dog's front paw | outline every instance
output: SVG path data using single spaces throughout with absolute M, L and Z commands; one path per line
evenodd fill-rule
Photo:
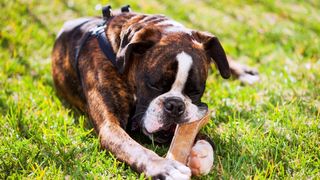
M 145 173 L 148 177 L 152 177 L 152 179 L 158 179 L 173 180 L 178 179 L 185 180 L 189 180 L 191 176 L 191 172 L 190 168 L 177 161 L 168 159 L 160 158 L 161 159 L 154 160 L 150 163 L 148 167 L 146 167 L 146 171 Z
M 187 165 L 191 168 L 192 174 L 197 176 L 204 175 L 208 174 L 212 168 L 214 159 L 214 154 L 212 146 L 206 141 L 204 140 L 198 140 L 194 146 L 193 146 L 189 157 Z

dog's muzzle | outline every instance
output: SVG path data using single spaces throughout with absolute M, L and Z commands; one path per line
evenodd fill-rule
M 169 92 L 159 96 L 150 102 L 148 107 L 142 118 L 142 127 L 144 134 L 145 134 L 154 139 L 158 137 L 155 137 L 160 133 L 167 132 L 171 132 L 172 127 L 175 127 L 177 124 L 195 121 L 203 117 L 206 112 L 208 108 L 207 108 L 206 104 L 202 103 L 198 105 L 193 104 L 190 98 L 180 93 Z

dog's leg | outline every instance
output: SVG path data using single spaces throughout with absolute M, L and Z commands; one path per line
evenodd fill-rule
M 149 177 L 163 178 L 176 179 L 189 179 L 191 175 L 191 170 L 184 165 L 176 161 L 172 160 L 165 159 L 159 156 L 151 150 L 145 148 L 134 140 L 121 128 L 119 119 L 112 113 L 105 101 L 104 94 L 100 93 L 97 88 L 93 87 L 88 91 L 87 95 L 87 99 L 90 117 L 96 122 L 95 125 L 98 126 L 97 131 L 98 132 L 101 144 L 102 147 L 112 152 L 118 159 L 127 163 L 133 168 L 139 172 L 143 172 Z M 106 86 L 105 93 L 108 89 Z
M 232 58 L 228 57 L 228 61 L 230 68 L 231 71 L 234 76 L 239 79 L 242 83 L 247 84 L 252 84 L 258 81 L 259 79 L 258 71 L 245 65 L 235 62 Z

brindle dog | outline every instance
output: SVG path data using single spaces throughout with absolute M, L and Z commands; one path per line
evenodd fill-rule
M 148 136 L 159 142 L 165 142 L 171 139 L 176 123 L 186 122 L 195 119 L 200 119 L 207 106 L 201 102 L 211 61 L 215 63 L 223 78 L 228 78 L 232 73 L 242 81 L 250 83 L 258 79 L 256 72 L 232 61 L 228 61 L 224 51 L 218 39 L 211 34 L 186 28 L 179 23 L 161 15 L 148 15 L 129 12 L 115 14 L 107 23 L 105 30 L 106 36 L 116 54 L 117 67 L 105 56 L 99 46 L 97 38 L 90 38 L 84 43 L 79 55 L 79 62 L 75 63 L 76 50 L 84 34 L 102 21 L 100 18 L 84 18 L 66 22 L 55 42 L 52 55 L 52 70 L 54 83 L 58 93 L 71 104 L 88 114 L 100 139 L 102 147 L 112 152 L 118 159 L 127 163 L 138 172 L 143 172 L 149 177 L 158 177 L 170 179 L 189 179 L 191 175 L 190 168 L 178 162 L 161 157 L 149 149 L 145 148 L 130 137 L 126 130 L 139 128 Z M 213 158 L 213 151 L 210 144 L 203 140 L 198 140 L 194 146 L 205 146 L 210 150 L 204 159 L 199 158 L 198 161 L 202 161 L 209 157 Z

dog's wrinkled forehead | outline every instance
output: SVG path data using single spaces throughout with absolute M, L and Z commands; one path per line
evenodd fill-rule
M 183 51 L 190 55 L 194 62 L 200 62 L 198 63 L 193 63 L 193 66 L 198 66 L 197 69 L 208 69 L 211 60 L 214 60 L 223 78 L 228 78 L 230 75 L 229 67 L 225 53 L 219 41 L 216 37 L 209 34 L 189 29 L 185 27 L 181 24 L 162 15 L 135 15 L 131 14 L 131 18 L 119 29 L 120 33 L 120 43 L 117 52 L 117 67 L 121 73 L 122 72 L 126 71 L 131 63 L 130 59 L 138 55 L 138 59 L 153 60 L 151 65 L 149 61 L 143 61 L 144 63 L 148 63 L 149 67 L 158 66 L 157 63 L 166 61 L 164 59 L 175 59 L 174 57 Z M 111 38 L 111 42 L 117 42 Z M 161 55 L 162 60 L 158 61 Z M 122 17 L 125 22 L 126 17 Z M 138 61 L 134 61 L 136 64 Z
M 151 50 L 147 52 L 145 56 L 145 60 L 144 64 L 150 73 L 162 71 L 163 76 L 173 76 L 175 77 L 180 67 L 181 68 L 188 73 L 190 72 L 189 76 L 197 76 L 201 79 L 205 79 L 206 77 L 209 62 L 205 53 L 201 48 L 197 47 L 198 45 L 193 42 L 189 35 L 182 34 L 176 34 L 167 36 L 159 43 L 154 46 Z M 189 68 L 183 68 L 188 64 Z
M 120 36 L 121 40 L 121 48 L 122 48 L 131 43 L 140 42 L 152 42 L 158 44 L 164 45 L 173 43 L 180 44 L 180 42 L 184 40 L 187 41 L 193 44 L 193 46 L 203 47 L 202 45 L 195 36 L 195 31 L 185 27 L 185 26 L 178 22 L 168 18 L 168 17 L 160 15 L 140 15 L 134 17 L 123 26 Z

